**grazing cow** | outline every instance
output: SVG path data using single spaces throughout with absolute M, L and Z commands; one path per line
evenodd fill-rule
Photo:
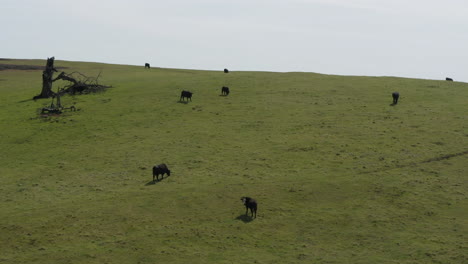
M 153 168 L 153 183 L 155 180 L 155 176 L 157 181 L 158 180 L 159 182 L 159 175 L 161 175 L 163 180 L 164 174 L 167 174 L 167 176 L 170 176 L 170 171 L 167 166 L 166 164 L 162 163 L 163 164 L 155 165 Z
M 225 68 L 224 71 L 224 73 L 229 73 L 229 70 Z
M 397 92 L 393 92 L 392 95 L 393 99 L 393 103 L 395 106 L 398 102 L 399 97 L 399 93 Z
M 446 77 L 446 81 L 453 81 L 453 79 L 451 78 Z
M 229 95 L 230 92 L 229 87 L 227 87 L 223 86 L 222 89 L 222 95 L 226 95 L 225 96 Z
M 185 90 L 181 92 L 180 101 L 183 101 L 185 97 L 186 99 L 187 97 L 187 102 L 190 98 L 190 101 L 192 101 L 192 94 L 194 93 L 187 91 L 185 91 Z
M 145 70 L 146 68 L 150 69 L 150 64 L 149 63 L 145 63 Z
M 257 204 L 256 200 L 253 199 L 249 197 L 242 197 L 241 200 L 245 206 L 246 208 L 246 213 L 244 214 L 248 215 L 248 210 L 250 209 L 252 218 L 256 218 L 257 208 Z

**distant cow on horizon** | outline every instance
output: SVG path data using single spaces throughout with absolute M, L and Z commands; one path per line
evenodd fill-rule
M 221 91 L 223 96 L 224 94 L 225 96 L 229 95 L 230 92 L 229 87 L 227 87 L 223 86 Z
M 392 95 L 393 101 L 393 105 L 396 105 L 398 102 L 399 97 L 399 93 L 397 92 L 393 92 Z
M 453 79 L 448 77 L 446 77 L 446 81 L 453 81 Z
M 188 100 L 192 101 L 192 99 L 191 99 L 193 94 L 192 92 L 186 91 L 185 90 L 181 92 L 180 101 L 183 101 L 185 97 L 186 99 L 187 97 L 187 102 Z
M 225 68 L 224 71 L 224 73 L 229 73 L 229 70 Z
M 145 63 L 145 70 L 146 68 L 150 69 L 150 64 L 149 63 Z

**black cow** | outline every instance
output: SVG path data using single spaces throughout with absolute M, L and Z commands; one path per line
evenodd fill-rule
M 163 164 L 155 165 L 153 168 L 153 183 L 155 180 L 155 176 L 157 181 L 158 179 L 160 174 L 161 175 L 163 180 L 164 174 L 167 174 L 167 176 L 170 176 L 170 171 L 167 166 L 166 164 L 162 163 Z
M 446 81 L 453 81 L 453 79 L 451 78 L 446 77 Z
M 146 68 L 150 69 L 150 64 L 149 63 L 145 63 L 145 70 Z
M 190 98 L 190 101 L 192 101 L 192 94 L 194 93 L 187 91 L 185 91 L 185 90 L 181 92 L 180 101 L 183 101 L 185 97 L 186 99 L 187 97 L 187 102 Z
M 229 95 L 230 92 L 229 87 L 227 87 L 223 86 L 222 89 L 222 95 L 226 95 L 225 96 Z
M 393 92 L 392 95 L 393 99 L 393 103 L 395 106 L 398 102 L 399 97 L 399 93 L 397 92 Z
M 248 210 L 250 209 L 252 218 L 256 218 L 257 208 L 257 204 L 256 200 L 253 199 L 249 197 L 242 197 L 241 200 L 245 206 L 246 208 L 246 215 L 248 214 Z
M 225 68 L 224 71 L 224 73 L 229 73 L 229 70 Z

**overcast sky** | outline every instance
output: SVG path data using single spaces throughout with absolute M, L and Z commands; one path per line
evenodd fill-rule
M 391 76 L 431 79 L 444 79 L 451 76 L 455 81 L 468 82 L 468 0 L 163 0 L 0 0 L 0 57 L 5 58 L 45 59 L 52 56 L 59 60 L 85 61 L 124 64 L 141 65 L 147 62 L 156 67 L 216 70 L 221 69 L 288 72 L 299 71 L 346 75 Z

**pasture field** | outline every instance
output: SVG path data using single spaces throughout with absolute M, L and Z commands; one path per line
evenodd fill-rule
M 114 86 L 103 93 L 61 97 L 64 105 L 74 104 L 79 110 L 56 116 L 40 116 L 39 109 L 51 103 L 49 99 L 31 100 L 42 88 L 41 70 L 0 70 L 0 263 L 330 263 L 460 263 L 468 263 L 468 87 L 467 83 L 385 77 L 359 77 L 324 75 L 312 73 L 232 72 L 172 69 L 64 61 L 56 60 L 54 65 L 69 73 L 76 71 L 93 77 L 101 73 L 100 83 Z M 259 202 L 257 219 L 246 217 L 240 196 L 251 196 Z M 153 184 L 151 166 L 163 162 L 169 166 L 173 175 Z M 0 64 L 45 65 L 45 60 L 0 60 Z M 179 103 L 180 92 L 184 89 L 194 92 L 192 103 Z M 393 90 L 401 93 L 399 105 L 391 106 Z M 230 96 L 220 96 L 222 86 L 230 86 Z M 55 83 L 55 89 L 65 83 Z

